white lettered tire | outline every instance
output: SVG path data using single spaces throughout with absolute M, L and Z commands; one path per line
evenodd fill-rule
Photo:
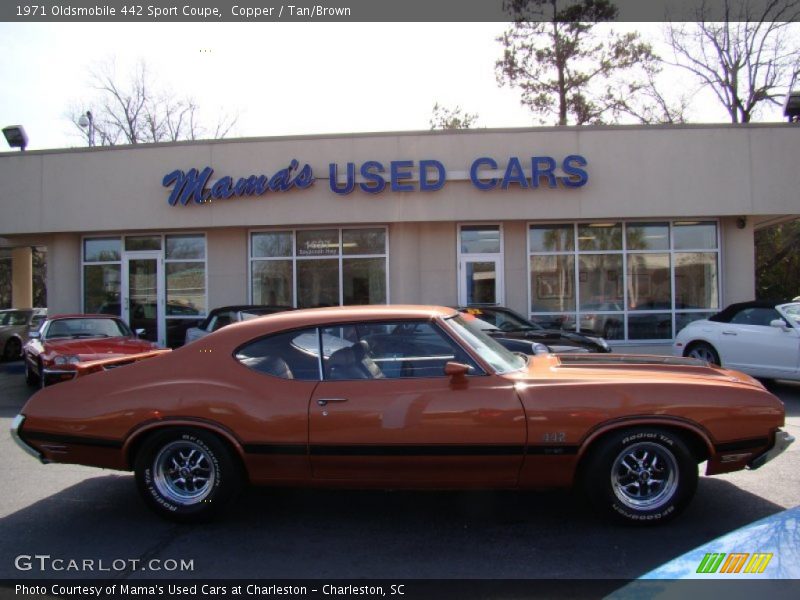
M 210 520 L 233 499 L 241 488 L 242 478 L 239 466 L 226 445 L 214 434 L 205 430 L 190 428 L 174 428 L 153 433 L 144 442 L 136 456 L 135 463 L 135 473 L 138 490 L 148 506 L 161 516 L 179 522 L 200 522 Z
M 671 430 L 656 428 L 635 428 L 612 433 L 591 450 L 582 469 L 583 486 L 590 499 L 599 510 L 616 519 L 635 524 L 656 524 L 669 521 L 686 508 L 696 491 L 698 476 L 697 462 L 683 439 Z

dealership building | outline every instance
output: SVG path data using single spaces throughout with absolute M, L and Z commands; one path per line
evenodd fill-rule
M 119 314 L 162 344 L 179 344 L 186 324 L 218 306 L 249 303 L 307 307 L 346 304 L 418 303 L 449 305 L 506 305 L 542 324 L 606 335 L 616 350 L 664 351 L 684 324 L 711 314 L 730 303 L 755 297 L 754 231 L 800 215 L 800 126 L 777 124 L 637 126 L 440 131 L 258 138 L 0 153 L 0 250 L 13 264 L 13 303 L 19 308 L 31 303 L 31 247 L 47 247 L 47 295 L 50 314 L 100 311 Z

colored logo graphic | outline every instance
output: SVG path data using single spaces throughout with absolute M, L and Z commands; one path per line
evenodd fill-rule
M 722 553 L 706 553 L 699 565 L 696 572 L 704 574 L 712 574 L 716 573 L 725 574 L 752 574 L 763 573 L 773 556 L 773 553 L 732 553 L 728 554 Z

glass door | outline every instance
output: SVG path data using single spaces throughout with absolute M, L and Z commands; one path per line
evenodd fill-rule
M 459 267 L 461 282 L 459 293 L 459 304 L 463 306 L 482 305 L 499 305 L 503 304 L 502 292 L 503 288 L 502 281 L 502 261 L 495 256 L 461 258 Z
M 164 300 L 161 251 L 158 252 L 145 252 L 125 253 L 123 260 L 123 284 L 122 317 L 134 331 L 144 329 L 143 338 L 165 346 L 164 316 L 163 312 Z

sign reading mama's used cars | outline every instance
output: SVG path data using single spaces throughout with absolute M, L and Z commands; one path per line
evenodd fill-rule
M 236 179 L 227 175 L 212 181 L 213 170 L 210 166 L 202 169 L 192 168 L 187 171 L 176 169 L 163 177 L 162 186 L 172 188 L 168 200 L 169 205 L 205 204 L 214 201 L 250 196 L 260 196 L 270 192 L 284 192 L 312 187 L 317 179 L 327 179 L 330 190 L 343 196 L 357 190 L 374 195 L 388 189 L 394 192 L 432 192 L 442 189 L 448 180 L 469 180 L 475 188 L 485 191 L 515 187 L 519 189 L 556 188 L 580 188 L 588 183 L 587 161 L 582 155 L 569 155 L 559 162 L 551 156 L 535 156 L 524 159 L 513 156 L 507 159 L 504 166 L 492 157 L 480 157 L 472 161 L 468 171 L 448 171 L 440 161 L 432 159 L 391 161 L 388 165 L 372 160 L 357 164 L 349 161 L 342 170 L 337 163 L 329 163 L 327 177 L 316 177 L 310 164 L 301 164 L 293 158 L 288 166 L 270 175 L 266 174 L 243 176 Z

